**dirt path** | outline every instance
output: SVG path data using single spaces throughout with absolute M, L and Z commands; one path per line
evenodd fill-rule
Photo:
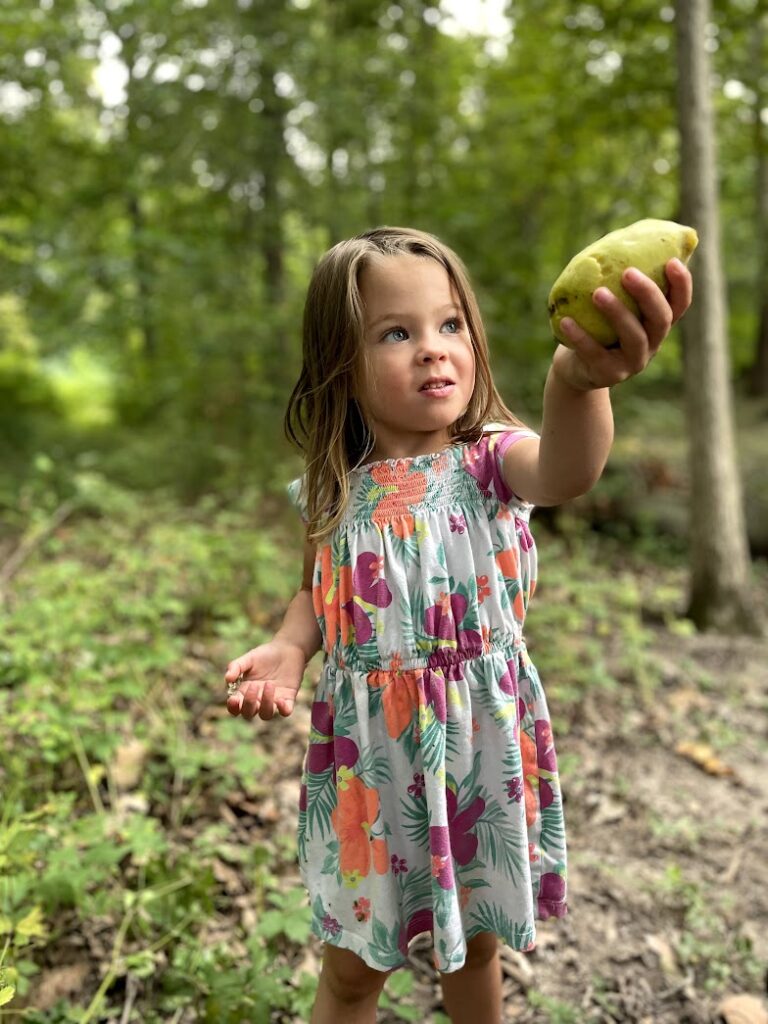
M 631 689 L 600 699 L 600 710 L 587 698 L 569 712 L 570 729 L 559 743 L 569 841 L 569 886 L 571 913 L 566 919 L 540 923 L 537 950 L 527 955 L 504 950 L 505 1020 L 536 1024 L 635 1022 L 642 1024 L 693 1024 L 714 1020 L 719 999 L 732 992 L 765 993 L 768 942 L 768 641 L 673 636 L 659 629 L 652 646 L 664 680 L 647 698 Z M 275 792 L 276 828 L 287 833 L 292 829 L 302 743 L 309 724 L 306 704 L 296 712 L 289 765 L 283 745 Z M 426 1022 L 441 1008 L 439 988 L 427 949 L 417 948 L 413 954 L 415 984 L 406 1001 L 421 1007 Z M 304 954 L 303 968 L 316 970 L 321 947 L 315 942 Z M 393 1009 L 382 1009 L 379 1019 L 385 1024 L 402 1020 Z

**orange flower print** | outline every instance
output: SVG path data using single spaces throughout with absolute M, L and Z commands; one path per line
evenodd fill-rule
M 427 485 L 424 473 L 411 471 L 411 464 L 405 460 L 399 460 L 392 463 L 385 463 L 372 467 L 370 476 L 384 493 L 379 497 L 377 505 L 372 515 L 372 521 L 380 526 L 399 517 L 408 517 L 412 520 L 410 513 L 410 507 L 421 502 L 426 494 Z
M 492 628 L 485 625 L 481 625 L 482 647 L 484 653 L 489 653 L 492 649 L 493 633 Z
M 371 916 L 371 904 L 369 899 L 361 897 L 353 901 L 353 909 L 357 921 L 362 923 L 368 921 Z
M 348 566 L 340 566 L 334 571 L 331 545 L 326 545 L 320 550 L 321 573 L 321 585 L 313 587 L 313 602 L 316 615 L 325 619 L 326 651 L 332 652 L 340 631 L 342 644 L 348 644 L 351 619 L 344 606 L 350 602 L 353 596 L 352 585 L 352 568 Z
M 376 671 L 369 673 L 367 679 L 368 685 L 383 687 L 382 704 L 388 735 L 397 740 L 405 731 L 414 718 L 420 704 L 418 683 L 424 673 L 418 670 L 399 672 L 395 675 L 386 671 Z
M 460 889 L 459 896 L 460 909 L 465 909 L 469 901 L 472 891 L 471 887 L 461 885 Z
M 519 571 L 519 563 L 517 550 L 514 548 L 503 550 L 497 553 L 495 557 L 499 568 L 505 578 L 517 578 Z
M 337 805 L 331 813 L 332 825 L 339 841 L 339 865 L 342 876 L 352 884 L 367 877 L 372 866 L 378 874 L 387 874 L 389 867 L 386 839 L 371 837 L 371 829 L 379 814 L 380 803 L 378 793 L 375 789 L 365 787 L 359 776 L 344 779 L 337 789 Z
M 389 664 L 389 668 L 391 672 L 395 673 L 399 673 L 402 667 L 402 658 L 399 653 L 395 653 L 390 660 Z
M 505 580 L 512 580 L 517 581 L 519 576 L 519 561 L 517 549 L 512 547 L 496 554 L 496 562 Z M 512 597 L 514 614 L 521 622 L 525 615 L 525 610 L 521 588 L 516 584 Z
M 533 863 L 539 859 L 538 853 L 536 851 L 536 846 L 533 842 L 528 844 L 529 856 L 529 862 Z
M 398 537 L 403 540 L 407 540 L 415 531 L 415 520 L 413 515 L 408 514 L 399 516 L 392 519 L 391 524 L 392 532 Z
M 537 814 L 538 804 L 537 796 L 534 790 L 534 782 L 538 782 L 539 771 L 538 766 L 536 743 L 521 729 L 520 738 L 520 743 L 522 758 L 525 795 L 526 823 L 529 827 L 535 822 Z
M 477 592 L 478 601 L 481 605 L 487 597 L 491 595 L 491 589 L 488 583 L 488 575 L 476 576 Z
M 431 857 L 431 871 L 432 877 L 439 878 L 441 873 L 448 863 L 448 857 L 434 853 Z

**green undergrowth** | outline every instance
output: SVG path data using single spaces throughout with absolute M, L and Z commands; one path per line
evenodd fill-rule
M 187 510 L 159 497 L 136 497 L 94 477 L 85 480 L 65 512 L 49 493 L 20 494 L 17 522 L 27 527 L 5 542 L 6 564 L 13 565 L 3 589 L 0 671 L 0 1017 L 35 1022 L 166 1021 L 267 1022 L 308 1018 L 316 978 L 299 969 L 309 932 L 309 914 L 302 894 L 282 880 L 294 872 L 295 850 L 292 835 L 237 842 L 221 802 L 234 790 L 254 800 L 265 756 L 253 742 L 253 725 L 221 714 L 221 674 L 227 659 L 270 634 L 294 588 L 300 568 L 300 533 L 278 500 L 244 493 L 233 503 L 213 496 Z M 541 585 L 531 610 L 531 649 L 564 728 L 579 702 L 623 686 L 646 692 L 656 684 L 642 613 L 643 589 L 629 561 L 602 549 L 597 541 L 575 534 L 541 541 Z M 52 972 L 86 964 L 73 990 L 41 1006 L 41 982 Z M 401 1019 L 413 1019 L 405 976 L 389 987 Z M 675 602 L 668 595 L 665 607 L 673 619 Z

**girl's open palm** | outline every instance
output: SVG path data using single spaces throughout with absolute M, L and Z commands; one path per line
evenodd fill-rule
M 250 719 L 258 715 L 264 720 L 271 720 L 277 713 L 284 717 L 290 715 L 295 705 L 296 695 L 300 687 L 306 662 L 305 655 L 301 648 L 285 641 L 275 639 L 255 648 L 229 663 L 225 673 L 226 683 L 234 683 L 242 676 L 237 690 L 227 698 L 227 708 L 230 714 Z

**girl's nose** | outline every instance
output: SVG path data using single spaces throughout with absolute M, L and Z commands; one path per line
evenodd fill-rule
M 447 353 L 445 341 L 443 336 L 439 334 L 433 334 L 425 337 L 421 342 L 418 353 L 419 362 L 424 363 L 429 363 L 439 361 L 446 358 Z

